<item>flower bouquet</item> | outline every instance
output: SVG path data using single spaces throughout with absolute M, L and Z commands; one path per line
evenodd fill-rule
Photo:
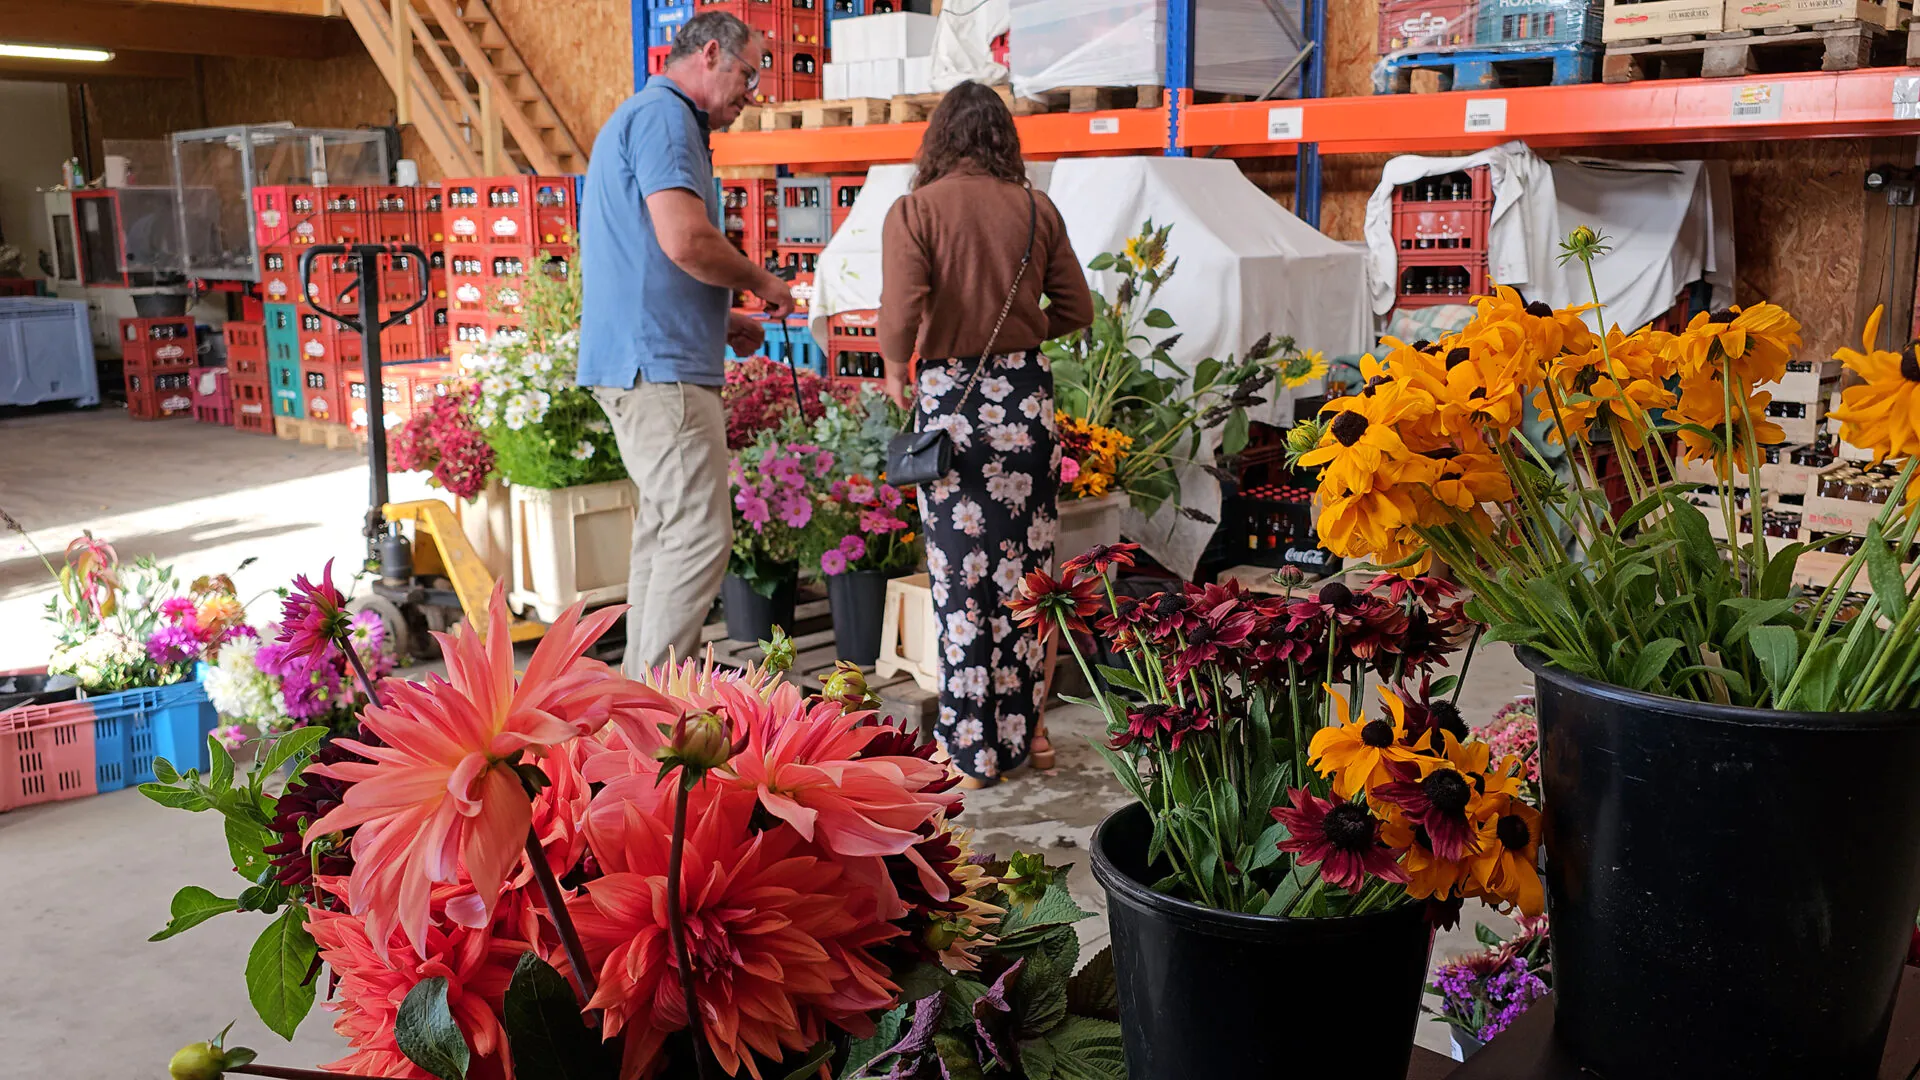
M 83 693 L 104 694 L 136 688 L 168 685 L 191 678 L 196 661 L 217 658 L 222 645 L 237 634 L 244 634 L 243 611 L 228 576 L 204 577 L 183 588 L 172 568 L 147 557 L 123 564 L 112 546 L 87 533 L 68 544 L 64 565 L 57 570 L 46 564 L 61 588 L 48 604 L 46 618 L 56 625 L 56 643 L 48 661 L 49 674 L 73 676 Z
M 472 500 L 485 489 L 495 469 L 495 454 L 474 416 L 482 395 L 479 385 L 468 384 L 436 397 L 428 408 L 413 415 L 396 431 L 389 464 L 392 471 L 425 471 L 430 473 L 430 482 L 460 499 Z
M 1551 968 L 1546 917 L 1521 917 L 1516 935 L 1503 941 L 1484 925 L 1476 926 L 1476 936 L 1485 947 L 1482 951 L 1450 961 L 1435 973 L 1427 992 L 1440 999 L 1439 1007 L 1428 1009 L 1438 1020 L 1448 1025 L 1463 1058 L 1507 1029 L 1532 1004 L 1551 991 Z
M 797 369 L 760 357 L 728 364 L 722 398 L 727 414 L 728 449 L 739 451 L 751 446 L 759 436 L 797 418 L 809 425 L 827 419 L 845 421 L 831 412 L 835 404 L 844 408 L 858 401 L 861 391 L 849 385 L 831 382 L 810 369 Z
M 247 966 L 249 991 L 267 1026 L 289 1039 L 323 987 L 352 1053 L 320 1072 L 255 1065 L 253 1051 L 210 1040 L 185 1047 L 172 1063 L 178 1080 L 242 1073 L 295 1078 L 562 1075 L 591 1080 L 642 1077 L 813 1077 L 845 1063 L 851 1041 L 877 1036 L 876 1018 L 899 1005 L 906 980 L 972 1001 L 985 983 L 950 978 L 978 967 L 989 944 L 1053 962 L 1064 943 L 1054 931 L 1080 914 L 1050 891 L 1026 908 L 1006 907 L 950 822 L 961 800 L 933 747 L 871 713 L 858 673 L 842 673 L 811 697 L 764 667 L 732 672 L 691 661 L 629 680 L 583 654 L 622 611 L 566 612 L 517 672 L 504 600 L 495 592 L 484 637 L 476 626 L 446 638 L 447 677 L 369 684 L 358 735 L 321 744 L 312 727 L 280 735 L 244 777 L 218 748 L 207 775 L 160 766 L 161 782 L 142 789 L 162 804 L 221 814 L 245 888 L 233 899 L 193 886 L 176 895 L 166 937 L 235 909 L 273 917 Z M 287 598 L 280 636 L 302 653 L 346 635 L 347 615 L 324 585 L 299 587 Z M 1061 1024 L 1023 1013 L 1020 1027 L 1050 1039 Z M 283 764 L 296 776 L 277 797 L 262 780 Z M 1051 967 L 1042 989 L 1058 990 L 1059 968 Z
M 1437 555 L 1473 593 L 1468 611 L 1518 648 L 1538 680 L 1540 786 L 1556 812 L 1546 842 L 1554 918 L 1558 1034 L 1583 1066 L 1616 1075 L 1871 1075 L 1886 1035 L 1836 1018 L 1887 1014 L 1919 888 L 1920 796 L 1891 763 L 1920 752 L 1920 578 L 1907 560 L 1920 525 L 1911 484 L 1920 447 L 1920 370 L 1912 355 L 1875 349 L 1877 314 L 1858 349 L 1837 356 L 1859 379 L 1834 413 L 1843 440 L 1899 464 L 1898 481 L 1847 557 L 1824 555 L 1841 538 L 1773 533 L 1763 446 L 1780 440 L 1767 387 L 1789 374 L 1800 324 L 1771 303 L 1697 314 L 1680 334 L 1607 326 L 1597 305 L 1557 310 L 1500 287 L 1463 330 L 1434 342 L 1383 341 L 1383 356 L 1362 359 L 1363 387 L 1289 433 L 1299 464 L 1321 468 L 1319 534 L 1332 551 L 1412 572 Z M 1822 860 L 1735 906 L 1725 902 L 1757 861 L 1778 853 L 1825 803 L 1780 796 L 1803 787 L 1807 760 L 1855 761 L 1849 813 L 1877 822 L 1873 839 L 1816 841 Z M 1530 411 L 1545 418 L 1571 472 L 1558 474 L 1517 430 Z M 1588 274 L 1605 241 L 1581 228 L 1563 246 Z M 1712 489 L 1676 480 L 1681 460 L 1703 462 L 1722 482 Z M 1602 454 L 1619 462 L 1626 506 L 1603 494 Z M 1814 944 L 1793 927 L 1814 908 L 1834 931 Z M 1817 554 L 1839 564 L 1824 587 L 1806 586 Z M 1633 841 L 1678 820 L 1687 826 L 1657 845 Z M 1622 922 L 1668 928 L 1661 936 L 1637 935 Z
M 1325 363 L 1317 352 L 1299 350 L 1291 339 L 1264 335 L 1239 358 L 1201 360 L 1189 373 L 1169 354 L 1181 335 L 1175 332 L 1154 339 L 1147 331 L 1173 331 L 1173 316 L 1153 304 L 1158 294 L 1177 271 L 1179 259 L 1167 260 L 1170 225 L 1156 227 L 1148 220 L 1121 252 L 1101 253 L 1087 264 L 1094 271 L 1113 271 L 1121 278 L 1113 301 L 1094 293 L 1095 318 L 1087 330 L 1044 345 L 1055 379 L 1056 420 L 1063 444 L 1063 497 L 1094 498 L 1115 490 L 1128 493 L 1133 506 L 1149 517 L 1164 503 L 1179 501 L 1178 465 L 1206 463 L 1203 442 L 1208 432 L 1219 431 L 1221 452 L 1232 456 L 1246 447 L 1249 433 L 1248 408 L 1265 402 L 1259 393 L 1276 380 L 1291 390 L 1324 375 Z
M 871 665 L 879 654 L 887 578 L 911 572 L 920 560 L 918 505 L 896 488 L 858 475 L 832 481 L 815 499 L 815 511 L 802 545 L 806 561 L 817 564 L 826 581 L 839 657 L 861 665 Z
M 1249 1039 L 1283 1047 L 1268 1025 L 1233 1026 L 1248 988 L 1206 976 L 1211 952 L 1254 949 L 1281 925 L 1292 939 L 1262 960 L 1280 969 L 1301 970 L 1308 936 L 1366 932 L 1382 953 L 1372 1007 L 1405 1017 L 1404 1038 L 1411 1040 L 1430 922 L 1453 922 L 1465 897 L 1480 897 L 1533 915 L 1544 901 L 1535 866 L 1541 817 L 1523 795 L 1517 759 L 1498 759 L 1468 730 L 1452 698 L 1459 679 L 1432 676 L 1470 630 L 1451 586 L 1433 579 L 1385 576 L 1361 593 L 1335 581 L 1314 592 L 1295 592 L 1299 571 L 1282 571 L 1286 595 L 1255 598 L 1233 584 L 1186 587 L 1141 600 L 1115 595 L 1110 574 L 1133 563 L 1133 545 L 1120 545 L 1069 559 L 1059 582 L 1031 573 L 1013 603 L 1016 620 L 1064 635 L 1107 721 L 1109 741 L 1097 747 L 1138 803 L 1111 816 L 1094 839 L 1095 870 L 1114 905 L 1115 931 L 1161 939 L 1152 954 L 1174 956 L 1191 987 L 1162 968 L 1119 963 L 1122 986 L 1134 985 L 1128 1039 L 1140 1032 L 1134 1075 L 1149 1076 L 1146 1044 L 1162 1059 L 1232 1071 L 1267 1068 L 1268 1059 Z M 1109 641 L 1126 666 L 1092 666 L 1073 635 L 1093 630 Z M 1380 1067 L 1404 1072 L 1407 1048 L 1388 1041 Z M 1323 1019 L 1314 1003 L 1290 1003 L 1306 1030 Z M 1378 709 L 1367 711 L 1360 698 L 1369 677 L 1381 681 Z M 1186 940 L 1195 924 L 1208 924 L 1215 944 Z M 1310 921 L 1325 925 L 1321 931 L 1292 929 Z

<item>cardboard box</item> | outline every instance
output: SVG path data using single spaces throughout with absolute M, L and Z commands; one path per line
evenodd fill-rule
M 1473 43 L 1476 48 L 1531 49 L 1571 43 L 1599 43 L 1602 10 L 1600 0 L 1479 0 Z
M 1744 29 L 1780 26 L 1811 26 L 1819 23 L 1855 20 L 1872 23 L 1891 29 L 1902 25 L 1910 13 L 1910 7 L 1895 0 L 1880 3 L 1873 0 L 1726 0 L 1726 25 L 1728 29 Z
M 1473 0 L 1380 0 L 1377 51 L 1382 56 L 1405 52 L 1443 51 L 1471 46 L 1478 7 Z
M 838 61 L 900 60 L 931 55 L 934 33 L 938 20 L 931 16 L 909 12 L 896 12 L 833 20 L 829 26 L 831 55 Z
M 849 93 L 849 65 L 837 62 L 829 62 L 822 65 L 823 95 L 827 100 L 843 100 L 854 96 Z
M 1825 404 L 1837 388 L 1843 369 L 1841 362 L 1836 360 L 1820 361 L 1798 361 L 1790 363 L 1788 372 L 1780 382 L 1762 384 L 1755 389 L 1770 393 L 1772 402 L 1788 401 L 1815 404 Z M 1794 370 L 1797 366 L 1806 370 Z
M 1651 0 L 1647 2 L 1632 3 L 1621 0 L 1606 0 L 1603 15 L 1602 39 L 1607 42 L 1640 39 L 1656 39 L 1667 36 L 1718 32 L 1724 29 L 1726 4 L 1721 0 Z

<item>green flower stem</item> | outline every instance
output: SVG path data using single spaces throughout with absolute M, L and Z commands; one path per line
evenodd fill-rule
M 378 1080 L 378 1078 L 360 1074 L 275 1066 L 255 1062 L 249 1064 L 224 1066 L 223 1072 L 276 1078 L 280 1080 Z
M 536 831 L 530 827 L 526 842 L 526 855 L 551 918 L 561 938 L 562 944 L 582 990 L 584 1001 L 591 1001 L 597 992 L 597 976 L 587 956 L 576 928 L 565 905 L 565 897 L 545 856 L 544 848 Z

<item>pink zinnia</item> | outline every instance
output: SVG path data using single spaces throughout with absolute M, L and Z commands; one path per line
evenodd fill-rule
M 635 700 L 633 685 L 583 653 L 625 609 L 623 604 L 604 608 L 582 621 L 578 604 L 556 619 L 517 680 L 503 584 L 493 594 L 484 638 L 475 626 L 458 635 L 438 634 L 450 679 L 430 675 L 428 683 L 387 683 L 388 705 L 367 707 L 362 722 L 386 745 L 372 746 L 344 738 L 339 745 L 369 761 L 309 765 L 308 772 L 351 783 L 343 803 L 307 827 L 308 840 L 358 826 L 351 849 L 355 861 L 347 892 L 351 912 L 365 915 L 373 940 L 383 948 L 395 921 L 424 957 L 432 885 L 472 881 L 472 900 L 449 908 L 449 917 L 466 926 L 484 925 L 507 877 L 522 856 L 532 818 L 529 796 L 513 765 L 527 752 L 541 754 L 578 736 L 592 733 Z
M 161 613 L 171 623 L 179 623 L 186 620 L 195 618 L 197 611 L 195 603 L 192 599 L 184 597 L 173 597 L 161 603 Z
M 1078 461 L 1070 457 L 1062 457 L 1060 471 L 1060 478 L 1063 483 L 1071 483 L 1077 479 L 1081 472 L 1081 467 Z
M 848 566 L 848 561 L 844 552 L 838 548 L 833 548 L 822 553 L 820 560 L 822 570 L 826 575 L 835 576 L 846 573 Z
M 345 633 L 349 624 L 345 608 L 346 598 L 330 579 L 333 560 L 328 560 L 319 583 L 313 583 L 304 574 L 296 578 L 291 593 L 284 599 L 278 640 L 288 645 L 291 653 L 316 658 Z
M 865 557 L 867 553 L 867 545 L 863 538 L 857 535 L 849 534 L 843 538 L 839 545 L 839 551 L 851 562 Z

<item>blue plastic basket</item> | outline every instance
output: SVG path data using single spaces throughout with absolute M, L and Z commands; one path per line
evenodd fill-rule
M 164 757 L 182 773 L 193 767 L 205 772 L 211 767 L 206 740 L 218 718 L 201 682 L 194 680 L 162 687 L 144 688 L 87 697 L 94 709 L 95 766 L 98 791 L 105 792 L 156 780 L 153 764 L 156 757 Z

